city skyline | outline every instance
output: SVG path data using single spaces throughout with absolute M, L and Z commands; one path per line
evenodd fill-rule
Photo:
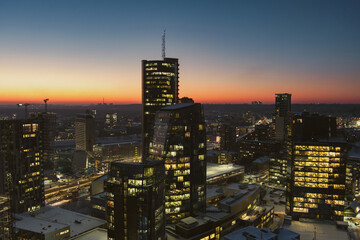
M 14 1 L 10 3 L 0 2 L 0 25 L 3 34 L 0 43 L 0 73 L 0 104 L 26 102 L 41 103 L 44 98 L 50 98 L 52 104 L 69 103 L 85 104 L 102 102 L 104 96 L 106 103 L 141 103 L 141 59 L 161 59 L 161 33 L 167 28 L 166 47 L 167 57 L 179 58 L 180 79 L 179 97 L 192 97 L 196 102 L 209 103 L 249 103 L 254 100 L 273 104 L 274 94 L 286 92 L 293 94 L 293 103 L 360 103 L 359 89 L 360 35 L 356 25 L 360 20 L 360 2 L 350 1 L 346 4 L 336 1 L 305 1 L 294 3 L 279 1 L 272 3 L 262 1 L 249 3 L 233 1 L 223 3 L 211 1 L 206 4 L 185 2 L 180 5 L 163 1 L 155 2 L 128 3 L 89 1 L 85 2 L 55 1 L 50 3 L 39 1 Z

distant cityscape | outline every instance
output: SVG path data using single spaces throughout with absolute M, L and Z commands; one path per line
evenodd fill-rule
M 360 0 L 351 0 L 344 2 L 335 0 L 317 1 L 115 1 L 60 1 L 0 1 L 0 240 L 360 240 L 360 16 Z
M 297 239 L 359 239 L 360 233 L 360 104 L 291 104 L 292 93 L 274 93 L 274 105 L 264 104 L 260 101 L 254 101 L 250 104 L 232 104 L 222 105 L 197 103 L 189 96 L 179 97 L 179 59 L 167 58 L 164 51 L 162 60 L 142 60 L 142 105 L 121 105 L 101 103 L 87 106 L 64 106 L 51 104 L 51 99 L 45 99 L 42 105 L 23 103 L 1 106 L 0 125 L 0 239 L 106 239 L 110 240 L 153 239 L 211 240 L 260 239 L 292 240 Z

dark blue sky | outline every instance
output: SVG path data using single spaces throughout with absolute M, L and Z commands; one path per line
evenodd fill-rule
M 86 89 L 93 95 L 98 90 L 97 99 L 104 95 L 115 102 L 125 102 L 140 101 L 140 60 L 161 58 L 161 36 L 163 29 L 167 28 L 167 56 L 180 58 L 181 68 L 181 90 L 184 95 L 190 95 L 201 101 L 212 102 L 244 102 L 254 100 L 272 101 L 274 93 L 278 91 L 293 92 L 295 100 L 311 102 L 360 102 L 358 91 L 353 90 L 360 87 L 360 1 L 209 1 L 136 1 L 132 2 L 75 0 L 37 1 L 0 1 L 0 72 L 6 73 L 0 76 L 1 90 L 16 95 L 13 84 L 22 85 L 28 89 L 33 86 L 34 94 L 28 94 L 27 98 L 34 99 L 38 97 L 35 92 L 50 92 L 54 98 L 60 99 L 60 93 L 52 89 L 58 85 L 62 91 L 67 91 L 69 100 L 73 96 L 80 96 L 85 101 L 93 101 Z M 87 85 L 82 93 L 77 89 L 85 83 Z M 200 87 L 208 84 L 208 90 Z M 132 92 L 133 99 L 127 92 Z

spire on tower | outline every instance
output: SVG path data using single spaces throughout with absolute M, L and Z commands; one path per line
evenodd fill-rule
M 166 57 L 165 48 L 165 40 L 166 34 L 166 30 L 165 28 L 162 36 L 162 58 L 165 58 Z

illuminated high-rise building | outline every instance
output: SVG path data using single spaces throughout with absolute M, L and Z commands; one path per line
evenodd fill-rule
M 40 128 L 40 132 L 42 140 L 43 152 L 44 165 L 44 169 L 54 169 L 54 152 L 53 154 L 54 148 L 53 148 L 56 126 L 56 113 L 48 112 L 35 112 L 37 113 L 32 113 L 30 114 L 31 118 L 37 120 L 42 127 Z
M 0 194 L 9 196 L 11 212 L 19 213 L 36 210 L 45 205 L 44 186 L 43 163 L 42 135 L 39 122 L 31 119 L 29 120 L 6 120 L 0 121 Z
M 165 175 L 164 164 L 160 161 L 155 161 L 147 160 L 140 163 L 112 162 L 108 176 L 107 189 L 107 205 L 106 210 L 108 229 L 108 240 L 115 240 L 138 239 L 150 239 L 165 240 L 165 219 L 164 196 L 165 184 L 164 179 Z
M 93 146 L 95 145 L 96 131 L 96 125 L 95 118 L 93 114 L 80 114 L 82 115 L 78 115 L 75 121 L 75 139 L 76 149 L 79 150 L 87 151 L 92 152 L 93 150 Z
M 281 94 L 276 94 L 275 103 L 275 113 L 274 117 L 275 125 L 275 140 L 279 141 L 280 142 L 284 142 L 287 138 L 289 125 L 291 124 L 291 94 L 285 93 Z
M 343 218 L 345 194 L 346 174 L 346 163 L 348 147 L 347 143 L 341 138 L 337 138 L 336 133 L 336 120 L 334 117 L 322 116 L 315 114 L 311 114 L 305 112 L 300 116 L 292 116 L 292 122 L 291 135 L 288 140 L 288 162 L 287 173 L 288 177 L 287 186 L 287 200 L 286 213 L 296 219 L 303 218 L 340 220 Z
M 294 144 L 291 156 L 291 173 L 290 181 L 288 182 L 287 193 L 286 213 L 295 219 L 306 218 L 336 220 L 342 220 L 344 212 L 346 165 L 347 144 L 344 142 L 334 140 L 332 141 L 327 141 L 307 142 L 297 142 Z
M 143 155 L 145 159 L 149 154 L 149 145 L 153 135 L 153 128 L 156 112 L 165 106 L 172 105 L 178 102 L 179 68 L 178 59 L 174 58 L 165 58 L 162 60 L 142 60 L 142 117 Z
M 181 103 L 171 106 L 165 107 L 158 111 L 156 115 L 153 140 L 150 145 L 150 157 L 153 159 L 163 161 L 165 165 L 166 177 L 165 181 L 166 185 L 165 196 L 165 211 L 168 223 L 175 223 L 188 216 L 195 216 L 199 213 L 205 211 L 206 189 L 206 133 L 202 105 L 197 103 Z

